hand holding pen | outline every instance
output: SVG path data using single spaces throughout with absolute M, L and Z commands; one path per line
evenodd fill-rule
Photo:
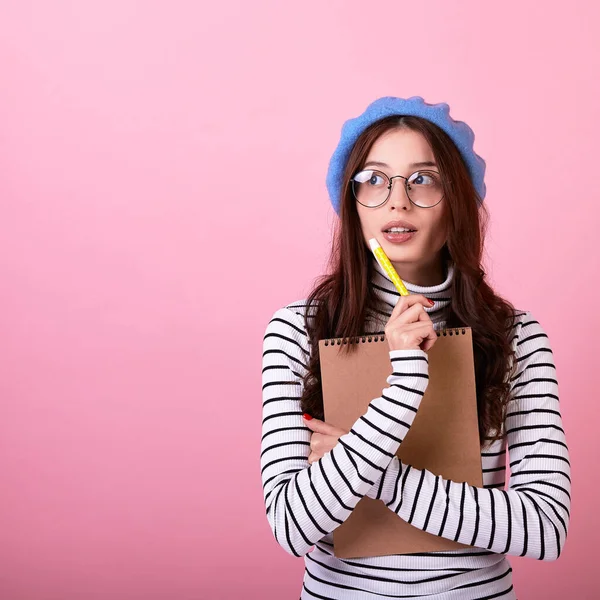
M 436 343 L 437 337 L 431 319 L 423 307 L 433 307 L 434 302 L 420 294 L 410 294 L 380 245 L 374 237 L 369 242 L 370 247 L 377 261 L 390 277 L 401 296 L 395 306 L 385 328 L 385 334 L 390 350 L 413 349 L 419 349 L 427 351 Z

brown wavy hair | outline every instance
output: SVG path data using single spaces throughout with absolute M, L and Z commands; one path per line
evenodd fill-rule
M 307 298 L 307 313 L 313 315 L 306 320 L 311 352 L 301 400 L 301 409 L 319 419 L 324 419 L 318 340 L 333 337 L 350 337 L 364 334 L 367 316 L 384 311 L 370 283 L 373 275 L 373 259 L 366 245 L 349 179 L 361 169 L 373 144 L 383 133 L 395 129 L 407 128 L 423 135 L 432 149 L 443 183 L 447 233 L 441 259 L 454 261 L 455 267 L 451 303 L 447 309 L 447 327 L 472 327 L 480 442 L 482 447 L 502 437 L 504 420 L 510 391 L 510 381 L 515 365 L 511 342 L 515 313 L 513 305 L 495 293 L 486 281 L 486 274 L 481 263 L 489 214 L 484 204 L 478 205 L 479 199 L 461 155 L 449 136 L 432 122 L 414 116 L 391 116 L 380 120 L 365 129 L 353 147 L 344 171 L 339 220 L 336 224 L 328 264 L 328 272 L 317 279 Z M 357 344 L 341 345 L 345 352 L 355 351 Z

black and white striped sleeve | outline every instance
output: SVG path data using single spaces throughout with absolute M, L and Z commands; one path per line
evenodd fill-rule
M 367 495 L 379 499 L 406 521 L 430 533 L 470 545 L 488 549 L 494 552 L 528 557 L 548 561 L 558 559 L 565 542 L 570 518 L 571 486 L 569 454 L 559 406 L 558 386 L 553 355 L 547 335 L 538 322 L 527 311 L 515 327 L 517 372 L 512 381 L 512 390 L 505 423 L 511 470 L 508 490 L 474 487 L 465 483 L 446 480 L 426 470 L 415 469 L 394 457 L 385 471 L 380 487 L 375 486 Z
M 261 471 L 266 514 L 275 539 L 290 555 L 301 556 L 307 553 L 316 542 L 342 524 L 362 497 L 381 475 L 412 424 L 428 383 L 428 362 L 426 353 L 420 350 L 390 351 L 395 370 L 402 372 L 388 378 L 389 387 L 384 388 L 380 397 L 372 399 L 366 411 L 353 425 L 350 432 L 340 437 L 337 445 L 320 459 L 309 465 L 311 431 L 303 422 L 300 400 L 303 389 L 302 377 L 306 372 L 310 351 L 303 316 L 286 307 L 276 311 L 267 326 L 263 341 Z

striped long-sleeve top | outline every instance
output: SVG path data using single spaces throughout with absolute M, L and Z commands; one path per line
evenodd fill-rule
M 512 582 L 512 571 L 507 555 L 524 556 L 546 561 L 558 559 L 565 542 L 570 518 L 570 466 L 568 449 L 561 417 L 555 365 L 547 334 L 529 311 L 516 311 L 512 337 L 517 367 L 511 382 L 511 396 L 501 440 L 482 448 L 483 488 L 455 482 L 402 463 L 395 455 L 416 414 L 428 382 L 427 354 L 420 350 L 393 350 L 388 353 L 394 370 L 380 396 L 372 399 L 366 411 L 322 458 L 309 465 L 311 430 L 303 423 L 300 399 L 310 351 L 305 322 L 311 315 L 302 299 L 277 310 L 266 327 L 263 345 L 261 471 L 267 519 L 277 543 L 293 556 L 304 557 L 305 569 L 300 598 L 360 600 L 379 598 L 434 598 L 438 600 L 517 598 Z M 332 532 L 341 525 L 364 495 L 381 501 L 400 518 L 425 531 L 472 546 L 461 550 L 347 559 L 334 557 Z M 437 331 L 445 326 L 445 313 L 449 304 L 454 267 L 450 262 L 444 283 L 426 288 L 405 282 L 410 292 L 423 294 L 436 302 L 432 308 L 426 308 Z M 390 311 L 370 321 L 369 332 L 382 331 L 399 296 L 388 276 L 375 261 L 373 286 Z M 510 477 L 506 486 L 507 453 Z

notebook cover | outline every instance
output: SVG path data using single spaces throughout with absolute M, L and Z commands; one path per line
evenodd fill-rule
M 418 469 L 426 469 L 446 479 L 479 487 L 483 487 L 471 328 L 466 327 L 438 331 L 438 340 L 428 352 L 429 364 L 429 383 L 412 425 L 397 453 L 402 462 Z M 348 431 L 357 419 L 365 413 L 371 400 L 380 396 L 392 371 L 388 344 L 383 335 L 365 335 L 355 339 L 359 349 L 349 356 L 340 356 L 339 350 L 344 340 L 319 340 L 325 421 Z M 380 500 L 363 497 L 345 522 L 333 531 L 334 555 L 341 558 L 350 558 L 460 549 L 468 546 L 425 532 L 401 519 Z

